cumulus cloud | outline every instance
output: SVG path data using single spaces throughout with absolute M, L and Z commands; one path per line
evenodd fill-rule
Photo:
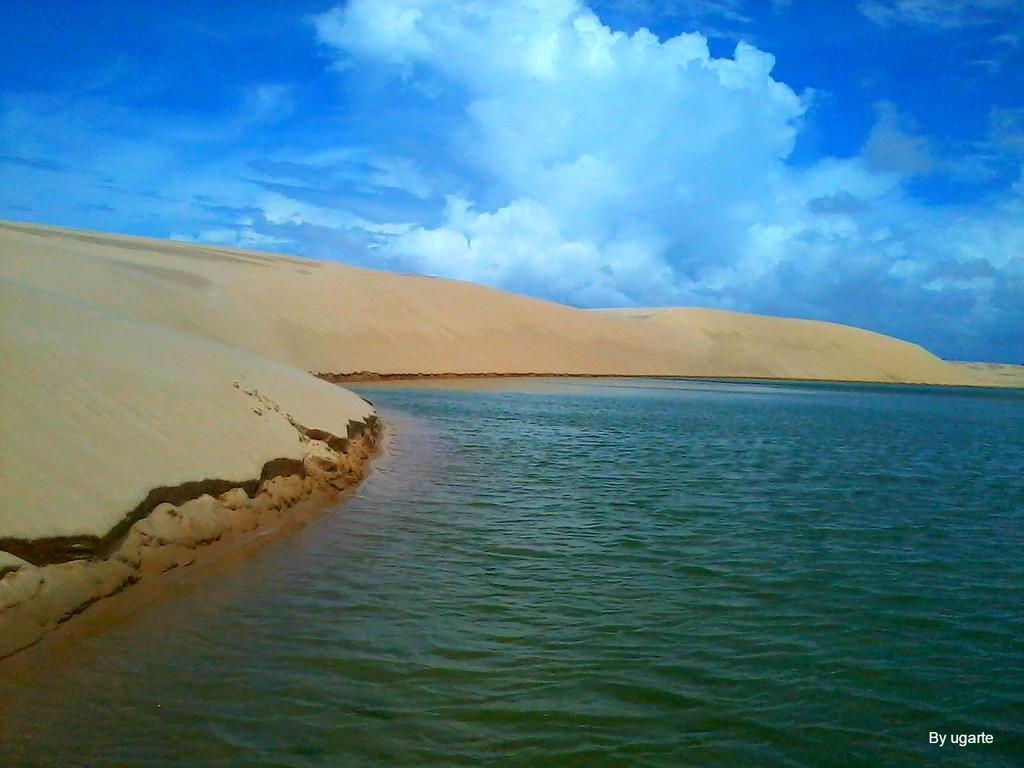
M 644 29 L 628 34 L 611 29 L 577 0 L 501 0 L 485 3 L 426 0 L 355 0 L 313 19 L 320 41 L 346 68 L 389 67 L 403 84 L 422 82 L 445 105 L 457 104 L 459 123 L 437 152 L 457 159 L 466 172 L 459 189 L 449 189 L 436 223 L 411 222 L 407 230 L 379 241 L 380 254 L 406 269 L 479 281 L 585 306 L 639 304 L 701 304 L 824 318 L 859 324 L 930 343 L 949 355 L 969 354 L 970 340 L 941 335 L 936 327 L 969 318 L 975 329 L 1021 324 L 1008 297 L 1018 296 L 1024 234 L 1019 192 L 994 209 L 935 209 L 916 203 L 905 190 L 907 180 L 936 169 L 933 146 L 893 104 L 878 104 L 877 121 L 858 157 L 824 159 L 810 167 L 796 168 L 788 162 L 809 99 L 773 77 L 773 56 L 742 42 L 729 57 L 713 57 L 702 34 L 683 34 L 663 40 Z M 931 13 L 923 3 L 875 4 L 875 16 Z
M 452 147 L 478 175 L 482 200 L 449 199 L 441 228 L 414 230 L 393 243 L 393 252 L 427 270 L 504 285 L 547 285 L 551 296 L 578 303 L 628 303 L 644 297 L 675 300 L 723 257 L 740 247 L 752 213 L 771 205 L 773 183 L 792 148 L 804 104 L 797 94 L 771 77 L 772 56 L 742 43 L 731 58 L 713 58 L 702 35 L 686 33 L 662 42 L 643 28 L 631 35 L 609 29 L 588 9 L 573 1 L 496 3 L 352 2 L 316 19 L 320 39 L 343 54 L 437 73 L 464 95 L 464 125 Z M 636 279 L 638 274 L 657 275 L 658 282 Z
M 917 341 L 946 356 L 1024 360 L 1024 142 L 1020 110 L 993 110 L 988 136 L 955 149 L 919 134 L 910 117 L 893 104 L 879 104 L 875 124 L 853 156 L 790 160 L 811 96 L 796 92 L 774 74 L 772 55 L 745 43 L 714 57 L 700 33 L 661 39 L 648 31 L 620 32 L 578 0 L 351 0 L 311 21 L 343 101 L 323 108 L 312 124 L 305 89 L 271 82 L 239 91 L 235 113 L 213 122 L 172 121 L 61 94 L 44 100 L 8 94 L 0 98 L 0 215 L 254 247 L 471 280 L 583 306 L 678 304 L 711 306 L 852 323 Z M 939 204 L 916 199 L 912 191 L 943 176 L 974 179 L 979 204 Z M 876 0 L 876 4 L 903 11 L 917 5 Z M 695 0 L 685 6 L 694 14 L 709 4 Z M 598 10 L 633 4 L 608 0 Z

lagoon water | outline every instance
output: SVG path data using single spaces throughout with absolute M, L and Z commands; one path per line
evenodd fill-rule
M 1024 761 L 1024 393 L 859 386 L 609 381 L 549 384 L 534 392 L 366 389 L 392 427 L 391 450 L 356 496 L 241 563 L 17 673 L 0 671 L 0 736 L 4 766 L 812 766 L 1023 765 Z M 993 744 L 964 747 L 929 745 L 929 733 L 992 733 Z

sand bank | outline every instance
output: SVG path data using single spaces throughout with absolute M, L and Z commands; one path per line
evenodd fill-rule
M 27 647 L 96 602 L 146 578 L 194 563 L 201 549 L 240 538 L 256 530 L 270 530 L 282 525 L 302 504 L 314 510 L 334 500 L 339 492 L 355 486 L 363 477 L 367 461 L 373 456 L 380 431 L 374 422 L 354 437 L 346 440 L 343 450 L 334 450 L 328 442 L 310 440 L 304 460 L 289 473 L 253 481 L 254 491 L 250 492 L 246 482 L 214 496 L 204 493 L 177 504 L 162 502 L 90 557 L 36 565 L 3 552 L 0 558 L 0 659 Z
M 0 280 L 0 348 L 4 364 L 0 387 L 0 657 L 24 646 L 95 600 L 156 571 L 176 566 L 188 550 L 264 523 L 313 494 L 348 487 L 359 480 L 379 427 L 372 407 L 357 395 L 320 381 L 306 373 L 212 341 L 118 315 L 106 309 Z

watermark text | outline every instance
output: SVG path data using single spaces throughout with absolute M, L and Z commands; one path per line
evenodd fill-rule
M 929 744 L 936 744 L 941 747 L 950 746 L 965 747 L 970 745 L 987 744 L 994 744 L 994 735 L 985 732 L 973 733 L 944 733 L 933 731 L 929 731 Z

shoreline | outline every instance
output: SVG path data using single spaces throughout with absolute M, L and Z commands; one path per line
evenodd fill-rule
M 139 581 L 143 576 L 188 564 L 199 549 L 270 523 L 312 496 L 358 483 L 379 431 L 371 404 L 343 385 L 385 386 L 389 382 L 482 389 L 502 386 L 564 388 L 559 382 L 721 382 L 903 385 L 993 391 L 1024 386 L 1024 366 L 946 362 L 916 344 L 850 326 L 689 307 L 594 312 L 467 283 L 391 273 L 257 252 L 0 223 L 0 279 L 5 367 L 0 386 L 5 438 L 0 448 L 0 657 L 24 647 L 102 598 Z
M 0 222 L 0 277 L 15 286 L 99 309 L 106 313 L 224 345 L 297 370 L 365 376 L 375 371 L 391 375 L 520 372 L 535 375 L 628 375 L 836 381 L 899 382 L 945 385 L 1020 386 L 1024 381 L 1022 366 L 947 362 L 916 343 L 848 325 L 805 318 L 784 318 L 699 307 L 670 307 L 599 310 L 583 309 L 465 282 L 394 273 L 268 253 Z
M 302 460 L 284 459 L 267 461 L 262 477 L 240 482 L 202 480 L 170 488 L 154 489 L 123 523 L 86 549 L 80 538 L 71 543 L 61 539 L 51 549 L 32 541 L 16 542 L 14 547 L 38 562 L 11 553 L 0 559 L 0 661 L 18 654 L 54 633 L 98 601 L 117 595 L 145 580 L 147 584 L 178 568 L 194 565 L 199 557 L 231 543 L 241 544 L 291 524 L 300 524 L 358 486 L 370 470 L 370 462 L 379 455 L 385 429 L 375 414 L 362 421 L 350 421 L 348 437 L 342 438 L 323 431 L 296 427 L 305 438 L 307 450 Z
M 359 371 L 346 373 L 319 372 L 311 374 L 326 382 L 338 385 L 357 383 L 382 383 L 416 381 L 448 381 L 502 379 L 632 379 L 701 382 L 744 383 L 783 383 L 877 385 L 897 387 L 937 387 L 953 389 L 961 388 L 1002 390 L 1009 389 L 1024 389 L 1024 371 L 1020 375 L 1022 380 L 1011 383 L 944 383 L 857 379 L 802 378 L 706 375 L 652 374 L 564 373 L 508 373 L 486 372 L 466 373 L 456 372 L 434 373 L 380 373 L 369 371 Z M 974 364 L 955 363 L 962 366 Z

